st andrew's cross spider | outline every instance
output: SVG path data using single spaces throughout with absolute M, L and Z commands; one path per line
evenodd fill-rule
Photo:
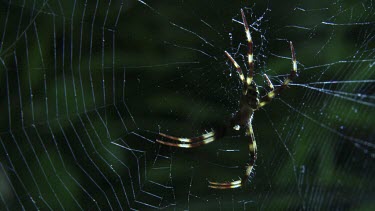
M 189 138 L 184 138 L 176 137 L 161 133 L 158 134 L 163 138 L 156 140 L 158 143 L 169 146 L 183 148 L 195 148 L 212 142 L 225 136 L 229 130 L 238 130 L 242 127 L 246 128 L 246 135 L 249 139 L 249 150 L 250 158 L 249 162 L 245 167 L 244 175 L 239 179 L 228 182 L 217 182 L 209 181 L 208 188 L 219 189 L 231 189 L 243 186 L 249 178 L 253 171 L 254 164 L 257 157 L 257 147 L 252 126 L 252 121 L 254 112 L 266 105 L 286 88 L 291 81 L 297 76 L 297 63 L 294 48 L 292 42 L 289 42 L 292 56 L 292 68 L 289 75 L 280 86 L 275 89 L 272 83 L 266 74 L 263 75 L 270 90 L 266 95 L 260 96 L 257 85 L 253 79 L 254 73 L 253 50 L 253 44 L 248 24 L 243 10 L 241 9 L 242 18 L 248 45 L 247 59 L 248 67 L 248 73 L 246 79 L 239 65 L 227 51 L 224 52 L 236 69 L 243 85 L 242 95 L 240 100 L 239 109 L 226 124 L 218 127 L 209 132 L 197 137 Z

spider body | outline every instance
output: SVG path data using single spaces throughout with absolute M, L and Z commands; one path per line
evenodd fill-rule
M 240 108 L 243 107 L 247 107 L 251 108 L 252 111 L 257 110 L 259 106 L 260 96 L 257 85 L 256 84 L 253 80 L 252 83 L 249 85 L 248 86 L 246 91 L 246 95 L 242 95 L 240 101 Z
M 246 95 L 241 95 L 238 111 L 234 114 L 230 121 L 230 127 L 235 128 L 233 129 L 238 130 L 240 126 L 241 127 L 251 124 L 252 117 L 254 113 L 254 111 L 258 108 L 260 96 L 257 85 L 253 81 L 248 87 L 244 88 L 243 93 L 246 93 Z
M 215 189 L 230 189 L 244 186 L 251 175 L 253 171 L 254 164 L 257 157 L 257 147 L 253 130 L 252 125 L 253 116 L 255 111 L 271 102 L 275 97 L 288 87 L 288 85 L 297 75 L 297 63 L 294 48 L 292 42 L 289 42 L 292 56 L 292 69 L 289 75 L 279 87 L 275 88 L 266 74 L 263 75 L 265 78 L 269 92 L 263 96 L 260 95 L 258 87 L 253 79 L 254 73 L 253 50 L 253 45 L 249 27 L 247 23 L 245 15 L 241 8 L 241 13 L 247 39 L 248 47 L 247 57 L 248 69 L 247 77 L 245 78 L 241 68 L 233 58 L 227 51 L 224 52 L 236 69 L 243 85 L 242 94 L 240 99 L 239 108 L 233 115 L 227 123 L 213 129 L 214 130 L 197 137 L 189 138 L 182 138 L 168 135 L 163 133 L 159 133 L 162 139 L 157 139 L 156 141 L 161 144 L 174 147 L 187 148 L 195 148 L 210 143 L 223 137 L 231 130 L 238 130 L 242 128 L 246 129 L 245 135 L 249 140 L 248 149 L 250 158 L 245 167 L 244 175 L 239 179 L 229 182 L 215 182 L 209 181 L 209 187 Z

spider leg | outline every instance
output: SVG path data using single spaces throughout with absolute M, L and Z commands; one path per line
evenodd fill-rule
M 244 76 L 241 68 L 238 64 L 233 58 L 226 50 L 225 52 L 226 56 L 228 57 L 235 67 L 239 75 L 240 79 L 243 84 L 245 84 L 245 78 Z
M 265 74 L 263 74 L 264 77 L 267 83 L 268 89 L 270 89 L 272 92 L 274 89 L 274 87 L 271 81 L 267 75 Z
M 247 56 L 248 58 L 249 72 L 246 79 L 246 83 L 249 85 L 250 85 L 253 79 L 254 74 L 254 70 L 253 53 L 253 45 L 252 38 L 250 33 L 249 26 L 246 20 L 246 17 L 244 13 L 243 9 L 241 9 L 241 13 L 244 26 L 247 40 L 248 46 L 248 51 Z
M 221 183 L 217 182 L 213 182 L 209 181 L 209 186 L 207 187 L 214 189 L 232 189 L 241 187 L 242 183 L 242 180 L 240 179 L 238 180 L 237 180 L 230 182 L 225 182 Z
M 245 168 L 245 175 L 241 178 L 237 180 L 230 182 L 213 182 L 209 181 L 209 188 L 216 189 L 231 189 L 238 188 L 244 186 L 246 182 L 251 175 L 251 172 L 252 174 L 254 168 L 254 164 L 257 158 L 257 147 L 253 130 L 251 123 L 249 123 L 247 134 L 247 135 L 250 139 L 249 146 L 250 161 L 249 162 Z
M 159 135 L 170 140 L 174 141 L 176 142 L 166 141 L 165 141 L 157 139 L 156 141 L 161 144 L 174 147 L 187 148 L 191 148 L 198 147 L 202 145 L 210 143 L 217 139 L 215 136 L 215 132 L 213 131 L 211 132 L 209 132 L 200 136 L 195 137 L 191 138 L 184 138 L 176 137 L 161 133 L 159 133 Z
M 285 89 L 290 82 L 297 76 L 297 63 L 296 59 L 295 52 L 292 42 L 290 42 L 290 46 L 292 57 L 292 69 L 289 75 L 284 81 L 282 85 L 270 92 L 261 98 L 258 108 L 260 108 L 264 106 L 270 102 L 274 98 Z

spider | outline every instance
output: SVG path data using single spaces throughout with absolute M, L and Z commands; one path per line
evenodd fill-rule
M 265 96 L 260 96 L 257 85 L 253 79 L 254 73 L 253 50 L 253 44 L 248 24 L 243 10 L 241 8 L 241 13 L 248 44 L 247 60 L 248 66 L 248 73 L 246 79 L 239 65 L 227 51 L 224 52 L 236 69 L 243 85 L 241 99 L 240 97 L 239 109 L 226 124 L 213 129 L 212 131 L 197 137 L 189 138 L 183 138 L 171 136 L 163 133 L 159 133 L 163 140 L 157 139 L 156 141 L 161 144 L 173 147 L 186 148 L 193 148 L 208 144 L 225 136 L 229 130 L 238 130 L 242 127 L 246 128 L 245 136 L 249 138 L 249 146 L 250 161 L 245 167 L 244 175 L 239 179 L 229 182 L 218 182 L 208 181 L 208 187 L 215 189 L 230 189 L 242 187 L 250 177 L 253 171 L 254 164 L 257 158 L 257 147 L 252 126 L 253 115 L 255 111 L 266 105 L 287 87 L 290 82 L 297 76 L 297 63 L 294 48 L 292 42 L 289 42 L 292 56 L 292 68 L 289 75 L 279 87 L 275 88 L 266 74 L 263 75 L 267 83 L 268 89 L 270 90 Z

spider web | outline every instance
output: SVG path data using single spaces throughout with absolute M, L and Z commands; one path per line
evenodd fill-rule
M 170 209 L 344 209 L 370 209 L 375 207 L 374 199 L 375 113 L 375 17 L 373 1 L 261 1 L 241 3 L 230 1 L 119 1 L 2 0 L 0 4 L 0 87 L 1 98 L 0 141 L 0 210 L 29 209 L 98 209 L 125 210 Z M 239 134 L 234 134 L 197 149 L 183 149 L 166 147 L 155 143 L 159 132 L 182 137 L 198 136 L 225 122 L 238 108 L 242 88 L 237 73 L 223 53 L 226 49 L 245 70 L 247 47 L 239 8 L 245 10 L 254 42 L 255 79 L 262 94 L 268 92 L 261 75 L 267 74 L 277 88 L 291 70 L 290 52 L 287 41 L 293 41 L 297 55 L 299 75 L 280 96 L 254 114 L 253 126 L 258 147 L 255 173 L 244 188 L 232 190 L 212 190 L 207 187 L 207 180 L 230 181 L 242 176 L 244 167 L 248 161 L 248 140 Z

